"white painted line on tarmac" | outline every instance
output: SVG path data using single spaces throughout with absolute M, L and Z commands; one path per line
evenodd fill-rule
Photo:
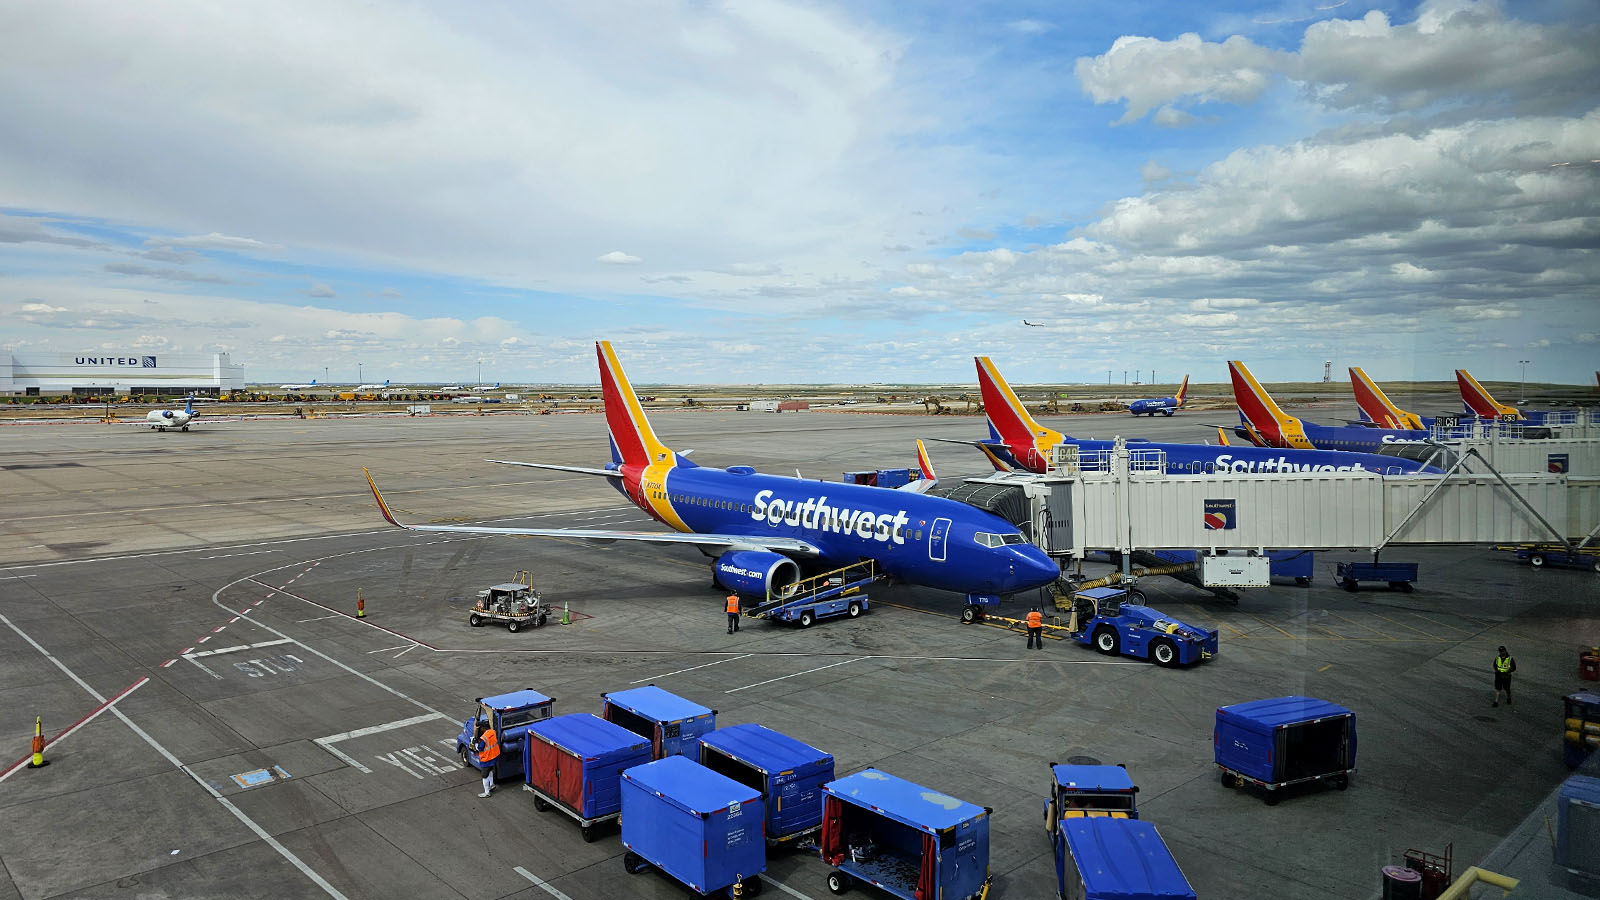
M 297 624 L 324 620 L 334 618 L 344 618 L 346 617 L 343 613 L 305 619 L 297 620 Z
M 537 886 L 539 886 L 558 900 L 570 900 L 572 899 L 547 882 L 520 866 L 515 866 L 514 871 Z
M 366 652 L 369 654 L 384 652 L 403 649 L 413 649 L 417 645 L 414 643 L 410 645 L 399 645 L 392 647 L 383 648 Z
M 815 899 L 795 889 L 764 874 L 758 876 L 764 882 L 793 897 L 803 900 L 813 900 Z
M 136 734 L 177 768 L 182 771 L 261 839 L 316 884 L 334 900 L 349 900 L 344 895 L 235 805 L 225 798 L 163 746 L 105 698 L 4 616 L 0 614 L 0 619 L 95 699 L 107 704 L 112 713 Z
M 45 747 L 53 746 L 88 724 L 109 708 L 149 681 L 147 675 L 105 702 L 62 732 L 46 742 Z M 2 782 L 31 759 L 31 752 L 0 774 L 0 782 Z
M 873 658 L 869 656 L 846 660 L 783 676 L 728 690 L 723 693 L 732 693 L 767 684 L 844 665 L 855 662 Z
M 435 712 L 425 715 L 369 727 L 315 739 L 314 742 L 333 755 L 365 774 L 370 774 L 372 770 L 363 764 L 332 746 L 336 743 L 439 719 L 450 719 L 442 713 Z
M 181 657 L 209 675 L 214 679 L 221 680 L 222 676 L 218 674 L 196 659 L 191 655 L 186 654 Z
M 185 658 L 212 656 L 284 644 L 293 643 L 291 639 L 280 639 L 245 645 L 240 645 L 195 652 L 190 654 L 185 654 Z
M 0 580 L 16 579 L 20 579 L 37 577 L 37 574 L 29 574 L 27 575 L 0 576 Z
M 261 550 L 238 553 L 234 553 L 197 557 L 197 559 L 202 560 L 220 559 L 243 556 L 257 555 L 278 552 L 273 550 Z
M 207 635 L 198 639 L 197 643 L 203 644 L 211 639 L 215 635 Z
M 414 644 L 398 653 L 396 653 L 394 658 L 397 658 L 412 650 L 416 649 L 416 647 L 421 645 Z
M 713 662 L 678 670 L 633 681 L 629 683 L 634 685 L 649 682 L 659 678 L 663 678 L 740 659 L 748 658 L 754 654 L 745 654 Z

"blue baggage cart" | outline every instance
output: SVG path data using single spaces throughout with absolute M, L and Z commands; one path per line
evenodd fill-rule
M 1044 801 L 1046 833 L 1053 841 L 1059 832 L 1061 820 L 1088 817 L 1138 818 L 1136 794 L 1139 790 L 1124 767 L 1113 765 L 1066 765 L 1051 763 L 1051 793 Z
M 682 757 L 672 756 L 626 770 L 621 779 L 622 844 L 627 850 L 623 861 L 628 872 L 636 875 L 652 865 L 700 895 L 728 896 L 733 885 L 740 884 L 746 896 L 760 892 L 759 874 L 766 869 L 766 847 L 763 837 L 764 808 L 759 792 Z
M 523 778 L 524 740 L 529 726 L 552 717 L 554 699 L 530 688 L 489 697 L 478 698 L 474 717 L 464 721 L 455 741 L 458 757 L 464 767 L 487 768 L 478 758 L 474 743 L 486 725 L 492 725 L 496 732 L 501 751 L 494 763 L 496 779 Z
M 624 769 L 650 762 L 650 743 L 643 737 L 589 713 L 562 715 L 530 726 L 524 745 L 525 790 L 533 792 L 535 809 L 542 812 L 553 806 L 578 821 L 584 841 L 592 842 L 598 835 L 601 824 L 618 818 L 620 811 L 620 776 Z
M 1600 876 L 1600 779 L 1580 774 L 1571 776 L 1562 784 L 1558 796 L 1555 860 L 1556 864 L 1576 873 Z
M 1349 709 L 1321 700 L 1300 695 L 1260 700 L 1217 708 L 1214 731 L 1214 762 L 1221 771 L 1221 782 L 1229 788 L 1251 783 L 1264 789 L 1269 806 L 1277 803 L 1280 789 L 1294 785 L 1325 781 L 1344 791 L 1355 768 L 1357 741 L 1355 716 Z
M 743 724 L 722 728 L 700 739 L 700 761 L 704 766 L 761 792 L 766 810 L 765 836 L 769 846 L 794 841 L 819 829 L 822 817 L 822 785 L 834 779 L 834 760 L 831 754 L 758 724 Z
M 857 881 L 871 884 L 902 900 L 966 900 L 980 895 L 988 882 L 990 810 L 953 798 L 875 769 L 868 769 L 824 785 L 824 816 L 820 839 L 822 860 L 836 869 L 827 876 L 827 887 L 834 893 L 842 893 Z
M 1059 897 L 1063 900 L 1195 900 L 1195 893 L 1154 826 L 1148 822 L 1135 819 L 1110 817 L 1086 817 L 1064 820 L 1054 843 Z
M 1391 589 L 1411 593 L 1414 589 L 1413 585 L 1418 579 L 1418 564 L 1399 562 L 1364 562 L 1353 561 L 1336 563 L 1335 579 L 1346 591 L 1355 592 L 1358 588 L 1359 582 L 1366 581 L 1386 582 Z
M 602 694 L 604 701 L 601 717 L 650 740 L 653 760 L 680 754 L 694 760 L 699 755 L 699 738 L 715 729 L 715 711 L 649 684 L 644 687 Z

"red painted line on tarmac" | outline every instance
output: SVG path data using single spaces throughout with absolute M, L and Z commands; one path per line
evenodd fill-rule
M 86 714 L 66 729 L 44 743 L 47 747 L 65 738 L 84 725 L 100 713 L 150 680 L 148 676 L 140 679 Z M 0 781 L 7 777 L 18 768 L 30 761 L 32 756 L 31 752 L 0 772 Z

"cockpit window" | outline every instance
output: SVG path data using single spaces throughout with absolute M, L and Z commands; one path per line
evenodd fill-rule
M 1000 536 L 1006 545 L 1014 545 L 1027 543 L 1026 539 L 1019 533 L 1011 533 Z

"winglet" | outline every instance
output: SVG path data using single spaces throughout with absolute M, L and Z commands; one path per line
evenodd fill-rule
M 367 468 L 363 466 L 363 472 L 382 515 L 391 525 L 402 528 L 408 528 L 396 520 L 386 502 L 382 496 Z
M 1223 427 L 1219 426 L 1217 428 L 1218 442 L 1219 446 L 1231 446 Z
M 923 479 L 932 480 L 938 480 L 922 439 L 916 440 L 918 463 Z

